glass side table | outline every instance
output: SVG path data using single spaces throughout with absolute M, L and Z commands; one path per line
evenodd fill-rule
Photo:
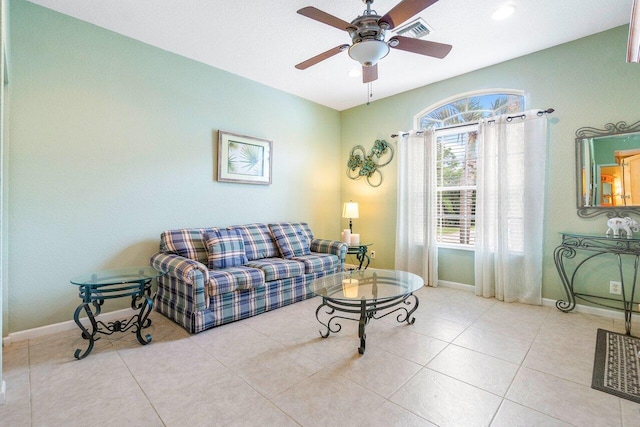
M 81 349 L 76 349 L 74 355 L 75 359 L 82 359 L 90 354 L 95 342 L 101 337 L 96 337 L 97 334 L 111 335 L 116 332 L 124 332 L 133 328 L 140 344 L 145 345 L 151 342 L 151 335 L 142 336 L 142 329 L 151 325 L 151 321 L 148 317 L 152 309 L 153 304 L 150 293 L 152 280 L 164 274 L 149 266 L 143 266 L 97 271 L 73 278 L 70 282 L 79 287 L 79 297 L 83 300 L 74 313 L 74 320 L 81 330 L 83 338 L 89 341 L 88 347 L 83 353 Z M 131 296 L 131 308 L 139 312 L 127 320 L 106 323 L 95 319 L 100 313 L 105 300 Z M 81 310 L 85 311 L 90 322 L 90 329 L 86 328 L 80 320 Z
M 358 270 L 362 270 L 364 262 L 366 259 L 366 263 L 364 266 L 364 270 L 368 267 L 370 263 L 370 258 L 367 254 L 368 250 L 368 247 L 374 245 L 369 243 L 370 244 L 364 244 L 352 245 L 348 246 L 347 255 L 351 254 L 352 255 L 356 255 L 356 259 L 359 261 Z

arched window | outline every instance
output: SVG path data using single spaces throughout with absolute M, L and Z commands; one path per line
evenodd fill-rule
M 478 122 L 483 119 L 505 114 L 520 113 L 525 110 L 525 100 L 522 91 L 501 90 L 489 92 L 467 94 L 443 101 L 423 111 L 415 116 L 418 129 L 435 129 L 437 146 L 435 159 L 436 179 L 433 190 L 436 194 L 437 211 L 436 240 L 439 246 L 463 249 L 473 249 L 475 242 L 476 165 L 477 151 Z
M 519 91 L 505 91 L 507 90 L 488 93 L 482 93 L 470 94 L 456 98 L 452 100 L 448 100 L 429 108 L 418 115 L 417 122 L 419 129 L 438 129 L 467 123 L 476 122 L 482 119 L 507 113 L 515 113 L 524 111 L 525 104 L 524 95 Z

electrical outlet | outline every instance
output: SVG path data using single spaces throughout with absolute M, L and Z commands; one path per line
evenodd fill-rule
M 617 281 L 610 281 L 610 293 L 612 294 L 621 295 L 622 293 L 622 291 L 621 282 Z
M 370 257 L 371 259 L 375 259 L 376 258 L 376 254 L 375 251 L 371 251 L 370 253 Z

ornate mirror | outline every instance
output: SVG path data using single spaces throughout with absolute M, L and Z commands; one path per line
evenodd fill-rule
M 605 214 L 609 217 L 623 217 L 632 214 L 640 214 L 640 121 L 628 126 L 626 122 L 610 123 L 606 124 L 603 129 L 584 127 L 576 131 L 577 198 L 578 216 L 585 218 L 592 217 Z

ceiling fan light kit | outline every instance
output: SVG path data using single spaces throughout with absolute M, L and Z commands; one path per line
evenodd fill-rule
M 423 40 L 413 39 L 397 35 L 392 37 L 387 43 L 385 39 L 385 32 L 398 26 L 439 0 L 403 0 L 394 7 L 384 16 L 380 16 L 370 7 L 374 0 L 362 0 L 368 8 L 350 23 L 311 6 L 300 9 L 298 13 L 309 18 L 341 30 L 348 32 L 351 38 L 351 45 L 342 45 L 315 56 L 295 66 L 299 69 L 305 69 L 337 54 L 345 50 L 345 46 L 349 47 L 348 52 L 350 57 L 359 62 L 362 66 L 363 83 L 370 83 L 378 78 L 377 63 L 382 59 L 387 56 L 391 48 L 395 48 L 406 51 L 436 58 L 444 58 L 452 48 L 450 45 Z
M 389 46 L 385 42 L 376 40 L 364 40 L 355 44 L 350 47 L 348 52 L 350 57 L 357 61 L 364 66 L 371 66 L 376 65 L 379 60 L 387 56 L 390 50 Z

